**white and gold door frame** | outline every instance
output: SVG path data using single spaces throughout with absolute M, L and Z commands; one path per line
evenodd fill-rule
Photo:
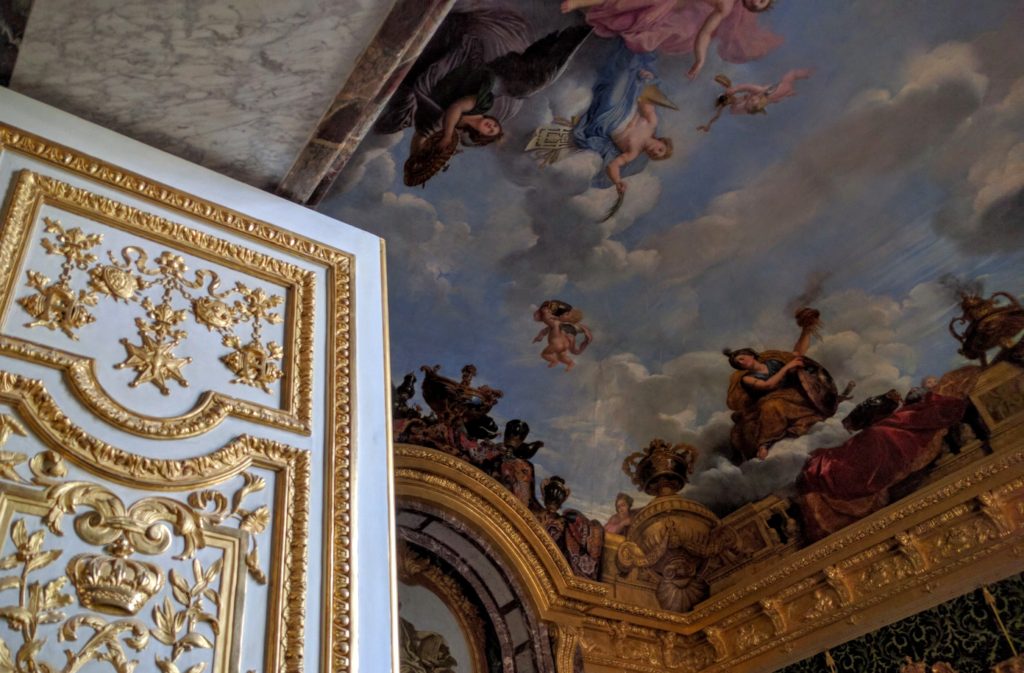
M 389 462 L 382 250 L 380 239 L 0 89 L 0 625 L 0 670 L 157 672 L 386 671 L 392 664 L 392 563 Z

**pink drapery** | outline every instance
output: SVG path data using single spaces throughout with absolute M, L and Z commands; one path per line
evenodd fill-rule
M 596 34 L 603 37 L 621 36 L 628 48 L 635 52 L 692 53 L 698 32 L 712 12 L 714 8 L 703 0 L 606 0 L 601 4 L 586 10 L 586 20 L 594 29 Z M 719 54 L 723 60 L 733 63 L 745 63 L 762 57 L 780 45 L 784 39 L 759 25 L 757 14 L 748 10 L 737 0 L 735 8 L 722 22 L 713 35 Z

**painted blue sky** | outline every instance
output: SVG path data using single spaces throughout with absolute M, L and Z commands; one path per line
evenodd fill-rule
M 596 223 L 614 200 L 614 190 L 590 187 L 601 165 L 595 154 L 581 151 L 543 169 L 523 149 L 535 127 L 586 110 L 597 68 L 614 44 L 591 35 L 561 79 L 533 97 L 506 126 L 507 138 L 497 147 L 467 149 L 423 189 L 402 186 L 401 171 L 410 133 L 368 137 L 323 210 L 388 240 L 393 375 L 397 378 L 428 363 L 455 377 L 466 362 L 478 365 L 478 381 L 506 391 L 494 415 L 525 420 L 546 445 L 535 459 L 540 474 L 560 473 L 574 490 L 568 505 L 604 517 L 617 491 L 634 491 L 620 469 L 622 458 L 654 438 L 695 443 L 703 452 L 698 472 L 686 494 L 723 511 L 789 486 L 810 449 L 841 442 L 845 435 L 835 418 L 805 437 L 777 444 L 768 460 L 733 466 L 719 452 L 730 426 L 724 399 L 730 370 L 720 352 L 723 347 L 789 348 L 797 334 L 791 311 L 801 294 L 823 313 L 824 331 L 811 352 L 841 383 L 856 379 L 858 400 L 894 387 L 904 391 L 924 375 L 942 373 L 959 363 L 946 326 L 954 313 L 954 296 L 940 278 L 984 279 L 987 290 L 1024 291 L 1024 43 L 1024 7 L 1009 0 L 782 0 L 762 20 L 786 41 L 761 61 L 742 65 L 724 64 L 713 54 L 697 82 L 685 79 L 691 56 L 659 56 L 662 88 L 681 110 L 660 112 L 659 132 L 675 139 L 676 155 L 631 178 L 623 210 L 605 224 Z M 572 372 L 546 368 L 532 339 L 541 326 L 531 319 L 535 306 L 553 297 L 580 307 L 596 339 Z M 798 94 L 757 117 L 723 116 L 709 135 L 695 131 L 713 112 L 717 72 L 743 82 L 771 83 L 791 68 L 813 67 L 813 77 L 797 83 Z M 582 17 L 559 15 L 555 0 L 526 3 L 465 2 L 460 5 L 513 7 L 530 19 L 536 37 Z

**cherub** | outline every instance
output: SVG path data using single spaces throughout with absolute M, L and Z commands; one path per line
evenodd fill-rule
M 715 103 L 716 109 L 715 115 L 704 125 L 696 127 L 701 131 L 709 132 L 712 126 L 720 117 L 725 109 L 729 107 L 732 114 L 744 114 L 748 115 L 767 114 L 767 106 L 796 95 L 794 84 L 796 80 L 807 79 L 811 74 L 811 69 L 797 69 L 788 71 L 777 84 L 771 85 L 743 84 L 735 85 L 724 75 L 718 75 L 714 80 L 726 88 L 726 92 L 719 96 Z
M 782 38 L 758 25 L 757 14 L 771 8 L 775 0 L 643 0 L 566 0 L 560 4 L 563 13 L 579 9 L 584 11 L 586 21 L 600 37 L 621 37 L 629 49 L 635 52 L 656 51 L 673 54 L 692 52 L 695 61 L 687 74 L 690 79 L 696 78 L 704 66 L 712 39 L 717 40 L 719 54 L 723 60 L 733 63 L 745 63 L 760 58 L 781 44 Z
M 673 145 L 671 138 L 657 135 L 658 117 L 655 106 L 678 110 L 658 87 L 659 81 L 654 71 L 656 56 L 649 53 L 632 53 L 623 46 L 605 63 L 593 88 L 593 97 L 587 111 L 573 126 L 570 133 L 559 133 L 558 125 L 538 128 L 526 150 L 546 150 L 546 163 L 556 160 L 560 151 L 569 147 L 597 152 L 605 162 L 604 175 L 595 179 L 595 187 L 606 187 L 614 185 L 619 195 L 617 202 L 605 219 L 609 218 L 620 208 L 627 185 L 623 178 L 643 170 L 646 160 L 662 161 L 672 157 Z
M 593 339 L 589 328 L 581 323 L 583 313 L 569 304 L 558 300 L 546 300 L 534 313 L 534 320 L 544 323 L 545 327 L 538 333 L 532 342 L 537 343 L 547 336 L 548 342 L 540 357 L 547 361 L 549 368 L 561 363 L 566 365 L 565 372 L 570 370 L 576 365 L 568 354 L 581 355 Z M 575 337 L 582 330 L 585 339 L 577 347 Z

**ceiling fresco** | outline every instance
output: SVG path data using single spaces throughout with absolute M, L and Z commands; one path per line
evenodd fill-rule
M 682 494 L 723 515 L 764 497 L 814 493 L 878 509 L 894 485 L 934 456 L 925 450 L 936 432 L 958 421 L 964 406 L 940 393 L 965 384 L 944 375 L 968 363 L 948 327 L 964 297 L 1009 292 L 995 302 L 1009 307 L 1022 289 L 1024 190 L 1024 12 L 1018 2 L 999 0 L 814 3 L 785 0 L 608 0 L 596 3 L 459 1 L 394 94 L 321 209 L 387 238 L 393 374 L 416 373 L 416 394 L 427 364 L 457 383 L 464 364 L 476 365 L 465 387 L 489 387 L 495 430 L 512 418 L 527 422 L 538 481 L 557 474 L 571 487 L 569 505 L 603 521 L 612 515 L 617 492 L 639 494 L 622 468 L 624 458 L 656 439 L 695 446 L 694 471 Z M 882 461 L 884 474 L 867 491 L 841 487 Z M 842 524 L 823 509 L 820 535 Z M 1014 336 L 1021 328 L 1019 313 L 999 328 Z

